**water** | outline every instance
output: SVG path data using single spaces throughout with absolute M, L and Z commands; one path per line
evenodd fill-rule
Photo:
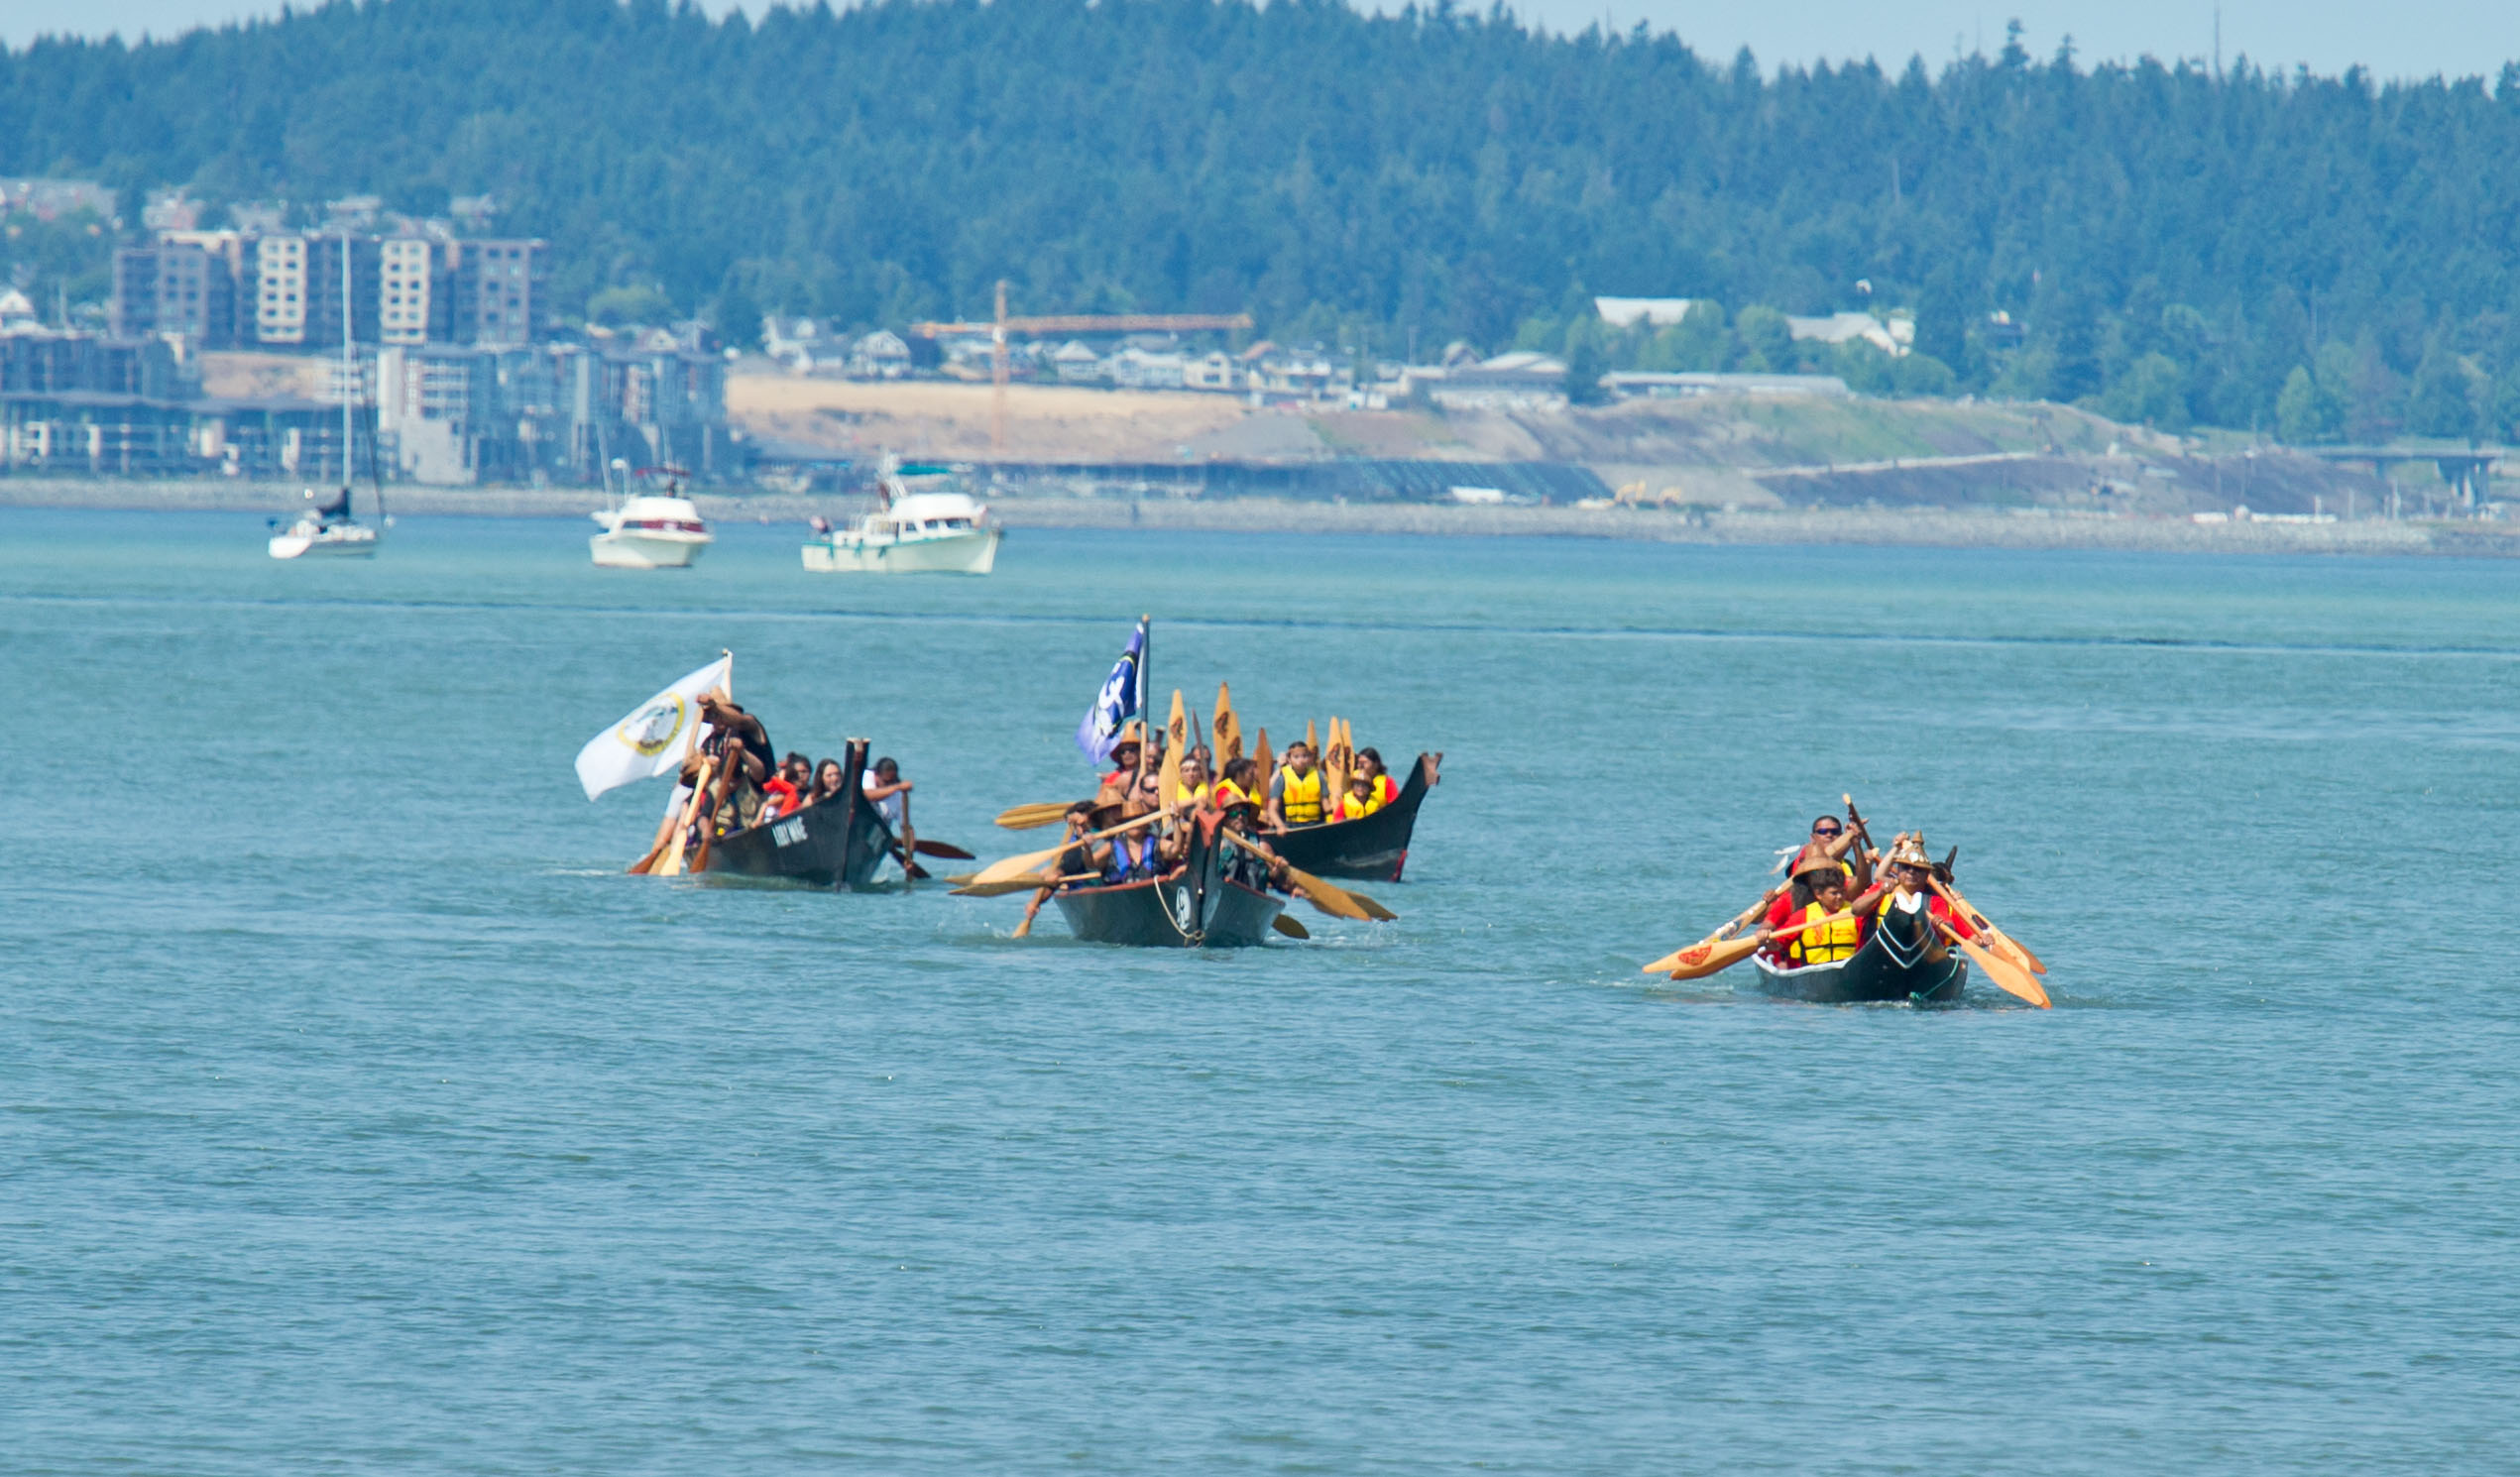
M 22 1472 L 2045 1471 L 2507 1470 L 2519 1377 L 2512 924 L 2499 837 L 2514 815 L 2520 565 L 1022 531 L 987 582 L 809 579 L 792 529 L 735 527 L 689 576 L 593 571 L 577 523 L 405 520 L 374 565 L 289 567 L 263 558 L 259 518 L 0 511 L 9 868 L 0 1013 L 0 1467 Z M 1387 753 L 1447 752 L 1388 927 L 1304 915 L 1317 941 L 1208 958 L 1008 936 L 1022 900 L 819 893 L 624 877 L 663 803 L 655 785 L 584 802 L 569 761 L 587 736 L 724 645 L 778 745 L 827 754 L 856 733 L 904 762 L 920 832 L 1000 855 L 999 808 L 1083 792 L 1071 730 L 1139 611 L 1156 614 L 1154 675 L 1204 705 L 1220 675 L 1273 741 L 1336 712 Z M 1635 972 L 1756 896 L 1768 859 L 1845 789 L 1880 823 L 1960 847 L 1963 884 L 2051 964 L 2052 1013 L 1984 990 L 1955 1011 L 1788 1006 Z

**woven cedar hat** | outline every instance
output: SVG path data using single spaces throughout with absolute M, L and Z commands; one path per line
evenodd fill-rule
M 1842 862 L 1813 848 L 1806 851 L 1796 858 L 1788 875 L 1796 879 L 1812 874 L 1844 875 Z
M 1890 866 L 1913 866 L 1931 870 L 1934 864 L 1926 852 L 1920 833 L 1897 842 L 1887 859 Z

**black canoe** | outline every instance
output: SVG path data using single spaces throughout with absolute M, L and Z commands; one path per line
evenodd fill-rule
M 1265 838 L 1273 850 L 1293 866 L 1317 875 L 1369 880 L 1399 881 L 1408 855 L 1418 811 L 1430 788 L 1438 782 L 1437 770 L 1442 755 L 1422 753 L 1397 798 L 1379 812 L 1356 819 L 1294 829 Z
M 851 890 L 865 887 L 896 845 L 882 814 L 863 797 L 861 781 L 869 741 L 852 738 L 845 749 L 842 795 L 803 807 L 785 817 L 717 838 L 711 845 L 707 872 L 793 879 L 819 886 Z
M 1969 970 L 1962 955 L 1934 943 L 1919 914 L 1886 913 L 1856 955 L 1836 963 L 1790 968 L 1777 966 L 1763 954 L 1754 958 L 1756 988 L 1771 995 L 1820 1003 L 1906 1001 L 1944 1003 L 1959 999 Z
M 1141 947 L 1219 948 L 1255 946 L 1263 942 L 1285 904 L 1266 889 L 1266 874 L 1252 857 L 1216 839 L 1217 819 L 1202 817 L 1187 857 L 1179 867 L 1161 876 L 1116 884 L 1071 887 L 1055 895 L 1072 932 L 1084 941 Z

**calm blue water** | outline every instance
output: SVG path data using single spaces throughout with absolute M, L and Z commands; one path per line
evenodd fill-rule
M 0 511 L 8 870 L 0 973 L 0 1467 L 15 1472 L 2049 1471 L 2509 1471 L 2520 1377 L 2520 1034 L 2504 838 L 2520 789 L 2520 564 L 1022 532 L 987 582 L 817 581 L 796 568 L 797 529 L 738 527 L 688 576 L 593 571 L 580 522 L 405 520 L 373 566 L 286 567 L 262 557 L 260 518 Z M 1194 958 L 1008 937 L 1021 900 L 831 894 L 626 877 L 663 800 L 653 784 L 586 803 L 569 766 L 585 738 L 723 646 L 779 746 L 833 753 L 854 733 L 904 762 L 921 832 L 999 855 L 998 809 L 1082 792 L 1072 727 L 1139 611 L 1156 613 L 1155 678 L 1204 704 L 1220 676 L 1274 740 L 1337 712 L 1388 753 L 1447 751 L 1388 927 L 1306 916 L 1314 944 Z M 1755 897 L 1770 857 L 1847 789 L 1887 831 L 1921 825 L 1977 900 L 2047 959 L 2059 1008 L 1822 1009 L 1647 982 L 1635 969 Z

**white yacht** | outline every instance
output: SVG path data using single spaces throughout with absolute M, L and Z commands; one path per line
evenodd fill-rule
M 339 497 L 330 503 L 303 511 L 288 528 L 270 537 L 268 544 L 269 555 L 276 559 L 294 559 L 302 557 L 372 557 L 377 551 L 380 536 L 375 528 L 357 522 L 349 513 L 350 491 L 345 487 Z M 309 489 L 305 495 L 310 501 L 315 494 Z
M 991 572 L 1004 529 L 989 520 L 986 507 L 961 491 L 939 490 L 951 469 L 922 466 L 896 467 L 888 463 L 879 478 L 879 506 L 851 528 L 835 529 L 818 517 L 813 522 L 820 537 L 802 546 L 803 568 L 812 573 L 950 573 L 985 575 Z
M 666 494 L 629 496 L 619 505 L 590 514 L 605 530 L 590 539 L 594 565 L 604 568 L 687 568 L 714 539 L 694 503 L 684 497 L 678 471 Z

